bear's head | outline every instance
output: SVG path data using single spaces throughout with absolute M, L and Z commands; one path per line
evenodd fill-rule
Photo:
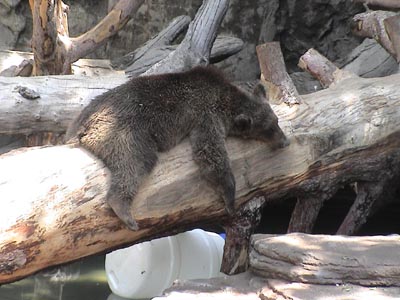
M 261 84 L 257 84 L 252 93 L 241 91 L 234 96 L 240 99 L 235 99 L 237 104 L 233 112 L 233 122 L 228 135 L 244 138 L 261 140 L 266 142 L 270 145 L 272 149 L 282 148 L 289 145 L 289 141 L 279 126 L 277 117 L 271 108 L 267 100 L 265 89 Z

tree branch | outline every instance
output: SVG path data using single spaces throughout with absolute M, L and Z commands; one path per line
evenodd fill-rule
M 139 8 L 143 4 L 144 0 L 119 0 L 117 4 L 113 8 L 95 27 L 78 37 L 71 38 L 71 45 L 69 51 L 69 58 L 68 56 L 69 63 L 75 62 L 75 61 L 91 52 L 99 46 L 106 42 L 108 38 L 112 36 L 120 30 L 128 21 L 131 17 Z
M 34 65 L 32 75 L 38 75 L 61 74 L 71 74 L 71 64 L 94 50 L 105 42 L 108 38 L 116 33 L 130 19 L 131 15 L 140 7 L 144 0 L 120 0 L 102 21 L 89 31 L 76 38 L 69 38 L 67 15 L 68 7 L 60 0 L 53 1 L 39 0 L 30 0 L 30 6 L 32 11 L 33 23 L 33 28 L 32 45 L 34 56 Z
M 194 65 L 207 65 L 209 62 L 210 53 L 212 45 L 216 37 L 218 29 L 224 17 L 229 5 L 229 0 L 204 0 L 202 5 L 199 9 L 194 19 L 190 24 L 185 37 L 177 49 L 164 59 L 145 72 L 146 75 L 154 74 L 156 71 L 160 73 L 167 73 L 175 71 L 183 71 L 189 69 Z

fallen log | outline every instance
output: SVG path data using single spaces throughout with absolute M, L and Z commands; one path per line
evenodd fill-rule
M 186 141 L 168 153 L 162 154 L 158 165 L 148 180 L 143 184 L 133 204 L 132 212 L 141 229 L 138 233 L 127 230 L 112 212 L 104 200 L 109 177 L 102 164 L 82 149 L 69 146 L 45 147 L 16 150 L 0 156 L 0 194 L 2 198 L 2 209 L 0 216 L 0 283 L 11 282 L 50 266 L 64 263 L 126 245 L 200 226 L 207 223 L 224 223 L 226 217 L 222 202 L 208 185 L 201 180 L 197 167 L 192 160 L 190 147 Z M 399 173 L 400 157 L 400 90 L 398 86 L 400 74 L 387 77 L 373 79 L 349 78 L 325 90 L 304 97 L 302 104 L 290 107 L 285 104 L 272 105 L 280 120 L 280 125 L 291 139 L 290 147 L 273 152 L 263 143 L 255 141 L 243 141 L 228 138 L 227 147 L 236 181 L 236 206 L 241 207 L 253 199 L 263 197 L 267 201 L 282 201 L 288 197 L 314 198 L 320 195 L 331 195 L 342 185 L 354 182 L 373 182 L 385 176 L 391 177 Z M 44 107 L 40 98 L 29 104 L 50 111 L 52 107 Z M 77 111 L 84 106 L 74 106 Z
M 360 237 L 313 235 L 298 233 L 294 233 L 286 235 L 278 236 L 257 234 L 252 236 L 250 258 L 251 269 L 255 274 L 267 278 L 282 279 L 287 281 L 329 285 L 348 283 L 372 287 L 379 286 L 400 286 L 400 274 L 398 252 L 400 241 L 397 235 L 393 236 L 372 236 Z

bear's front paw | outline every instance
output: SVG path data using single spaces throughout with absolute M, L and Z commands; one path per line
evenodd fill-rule
M 136 221 L 133 218 L 130 211 L 130 201 L 128 200 L 123 200 L 119 198 L 112 197 L 108 197 L 107 201 L 115 213 L 124 224 L 130 229 L 136 232 L 139 228 Z

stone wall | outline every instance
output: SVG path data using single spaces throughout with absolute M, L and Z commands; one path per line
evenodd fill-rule
M 281 41 L 283 50 L 289 71 L 295 71 L 298 59 L 309 47 L 314 47 L 334 61 L 344 58 L 360 41 L 351 35 L 347 21 L 355 14 L 363 10 L 362 5 L 353 5 L 352 1 L 344 0 L 255 0 L 249 1 L 231 0 L 231 5 L 219 32 L 239 37 L 245 41 L 245 47 L 240 53 L 220 64 L 220 67 L 226 70 L 235 80 L 245 80 L 256 79 L 259 75 L 259 71 L 255 48 L 257 44 L 267 41 L 276 40 Z M 171 20 L 177 15 L 187 14 L 193 17 L 203 0 L 182 0 L 178 1 L 158 0 L 146 0 L 132 21 L 109 42 L 89 56 L 99 58 L 112 58 L 120 56 L 136 48 L 162 29 Z M 28 1 L 10 0 L 0 0 L 0 48 L 30 51 L 30 43 L 32 19 L 29 8 Z M 75 36 L 94 26 L 107 12 L 108 6 L 115 2 L 111 0 L 72 0 L 64 2 L 70 6 L 69 20 L 71 36 Z

